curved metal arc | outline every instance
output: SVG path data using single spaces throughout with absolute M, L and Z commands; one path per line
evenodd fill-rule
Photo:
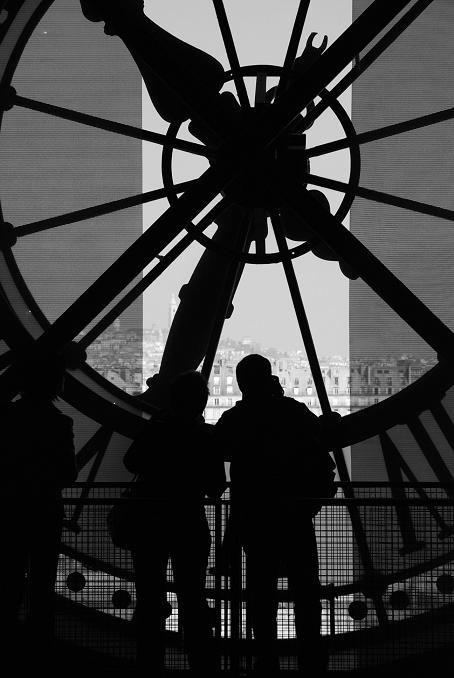
M 312 199 L 308 193 L 298 187 L 289 187 L 286 198 L 289 205 L 297 214 L 306 219 L 307 223 L 321 238 L 329 246 L 354 269 L 369 286 L 418 334 L 441 356 L 445 356 L 448 361 L 451 357 L 454 346 L 454 333 L 376 257 L 347 229 Z
M 383 192 L 358 186 L 353 186 L 344 182 L 323 177 L 309 173 L 307 176 L 308 183 L 343 192 L 351 191 L 355 195 L 373 201 L 432 216 L 450 221 L 454 221 L 454 210 L 451 210 L 433 205 L 409 199 Z
M 333 98 L 328 89 L 320 93 L 322 99 L 330 100 L 330 105 L 338 119 L 346 135 L 345 141 L 350 152 L 350 174 L 346 191 L 339 207 L 334 216 L 341 222 L 347 215 L 352 205 L 354 198 L 354 187 L 358 186 L 360 178 L 361 166 L 361 157 L 359 145 L 357 141 L 357 135 L 351 119 L 347 112 L 337 99 Z
M 147 141 L 161 145 L 168 143 L 166 135 L 146 130 L 122 123 L 112 121 L 95 116 L 24 97 L 15 94 L 13 100 L 14 104 L 18 106 L 88 126 L 96 129 L 100 129 L 143 141 Z M 204 145 L 180 139 L 174 139 L 172 143 L 176 149 L 195 155 L 211 158 L 217 154 L 215 150 Z
M 447 363 L 440 363 L 402 391 L 396 393 L 381 402 L 347 415 L 333 422 L 332 429 L 327 434 L 333 445 L 339 444 L 345 447 L 362 441 L 385 430 L 404 423 L 411 416 L 415 416 L 430 408 L 435 400 L 443 398 L 446 392 L 454 383 L 454 371 L 451 365 Z
M 87 567 L 96 571 L 103 571 L 122 580 L 134 582 L 135 578 L 133 571 L 126 568 L 110 564 L 99 558 L 84 553 L 69 545 L 65 544 L 63 539 L 61 546 L 61 552 L 65 555 L 74 559 Z M 410 578 L 454 561 L 454 549 L 428 562 L 417 565 L 407 567 L 397 573 L 383 576 L 383 580 L 386 586 L 398 581 L 404 581 Z M 356 593 L 362 593 L 363 582 L 359 581 L 349 584 L 329 585 L 322 585 L 320 599 L 329 599 L 333 597 L 347 596 Z M 213 599 L 216 595 L 212 588 L 206 588 L 206 595 L 207 599 Z M 289 600 L 285 590 L 279 589 L 280 601 Z M 174 590 L 174 585 L 167 581 L 168 591 Z M 228 590 L 225 595 L 225 599 L 230 599 Z M 64 503 L 71 504 L 71 500 L 69 499 Z M 363 629 L 356 633 L 364 634 Z M 413 619 L 408 622 L 413 623 Z
M 395 0 L 392 8 L 384 8 L 380 0 L 376 0 L 352 25 L 320 58 L 317 62 L 317 68 L 312 67 L 304 76 L 304 88 L 302 92 L 300 79 L 295 83 L 272 108 L 273 113 L 266 122 L 264 140 L 266 144 L 271 143 L 312 99 L 324 87 L 346 66 L 350 63 L 355 54 L 377 36 L 410 0 Z
M 367 143 L 379 140 L 436 124 L 445 121 L 450 120 L 454 118 L 454 107 L 453 107 L 398 123 L 389 125 L 362 133 L 356 134 L 356 143 L 361 145 Z M 314 146 L 305 150 L 307 157 L 316 157 L 348 148 L 350 146 L 346 138 Z
M 387 586 L 393 583 L 403 581 L 452 562 L 454 559 L 454 549 L 446 553 L 419 564 L 407 566 L 397 572 L 386 575 L 383 575 L 383 584 Z M 361 593 L 363 590 L 363 581 L 359 581 L 349 584 L 334 585 L 332 589 L 336 596 L 343 596 L 355 593 Z M 330 589 L 329 586 L 321 586 L 322 594 L 326 591 L 326 597 L 328 597 Z
M 166 197 L 168 193 L 167 189 L 164 187 L 133 196 L 73 211 L 63 214 L 16 227 L 13 232 L 19 237 L 61 226 L 67 225 L 81 221 L 101 216 L 125 209 L 155 201 Z M 192 180 L 175 184 L 174 189 L 177 194 L 181 193 L 193 186 L 196 180 Z
M 257 252 L 251 254 L 245 251 L 217 243 L 214 238 L 210 238 L 201 232 L 196 235 L 196 240 L 203 246 L 223 256 L 238 259 L 244 263 L 261 264 L 278 263 L 280 259 L 279 253 L 266 253 L 261 254 Z M 167 190 L 167 198 L 170 204 L 174 204 L 177 199 L 176 184 L 173 183 L 172 165 L 173 147 L 171 142 L 163 147 L 161 168 L 164 186 Z M 343 108 L 336 102 L 334 102 L 338 117 L 346 130 L 347 135 L 354 132 L 351 122 Z M 359 172 L 359 154 L 353 148 L 352 159 L 352 180 L 357 183 Z M 311 246 L 305 242 L 292 248 L 290 252 L 293 259 L 310 251 Z M 170 141 L 175 138 L 180 127 L 180 122 L 170 124 L 166 135 Z M 351 204 L 348 196 L 346 196 L 339 209 L 342 213 L 342 219 L 347 212 Z M 261 74 L 261 66 L 246 67 L 249 73 L 257 77 L 257 68 Z M 278 67 L 263 66 L 263 74 L 269 69 L 277 73 L 281 71 Z

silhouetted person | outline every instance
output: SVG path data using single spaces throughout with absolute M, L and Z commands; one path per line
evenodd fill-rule
M 144 497 L 142 518 L 143 540 L 132 553 L 136 580 L 137 607 L 136 612 L 138 664 L 145 670 L 159 672 L 164 668 L 165 635 L 165 620 L 168 613 L 166 576 L 168 559 L 171 559 L 180 619 L 182 623 L 190 667 L 197 671 L 196 675 L 211 675 L 216 666 L 209 612 L 205 594 L 206 574 L 211 541 L 204 505 L 204 496 L 219 497 L 225 489 L 225 475 L 222 457 L 216 454 L 213 443 L 213 427 L 204 423 L 203 414 L 209 393 L 206 381 L 199 372 L 187 372 L 178 376 L 170 386 L 170 413 L 160 420 L 150 420 L 125 455 L 124 464 L 129 471 L 138 475 L 134 496 Z
M 27 660 L 33 663 L 38 655 L 49 659 L 53 636 L 55 585 L 64 512 L 61 497 L 62 488 L 74 482 L 77 476 L 74 451 L 72 419 L 61 412 L 54 403 L 63 386 L 64 366 L 61 358 L 55 357 L 45 361 L 31 361 L 20 366 L 21 384 L 20 398 L 4 407 L 0 432 L 2 451 L 1 455 L 3 479 L 1 484 L 3 549 L 0 561 L 0 604 L 8 629 L 3 639 L 12 643 L 5 648 L 10 653 L 19 639 L 17 617 L 26 588 L 28 593 L 27 618 L 28 636 L 33 651 Z M 19 652 L 13 661 L 21 661 L 27 659 L 27 650 L 15 647 Z
M 247 582 L 248 600 L 258 657 L 255 668 L 266 674 L 279 669 L 276 644 L 278 599 L 277 582 L 283 567 L 289 583 L 290 597 L 294 602 L 295 621 L 300 668 L 313 675 L 326 665 L 326 656 L 322 655 L 320 642 L 321 608 L 319 596 L 318 557 L 313 519 L 318 507 L 300 499 L 312 494 L 312 474 L 322 458 L 328 477 L 334 480 L 334 463 L 328 453 L 320 447 L 318 418 L 303 404 L 285 396 L 277 378 L 272 375 L 270 362 L 262 356 L 254 354 L 245 357 L 238 363 L 236 372 L 238 385 L 242 393 L 242 400 L 221 416 L 215 428 L 218 440 L 226 451 L 225 456 L 230 463 L 232 501 L 230 530 L 235 531 L 247 557 Z

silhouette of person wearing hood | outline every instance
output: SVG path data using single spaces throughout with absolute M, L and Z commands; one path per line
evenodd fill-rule
M 300 667 L 314 675 L 324 669 L 327 659 L 321 649 L 320 636 L 321 615 L 318 555 L 312 517 L 320 510 L 320 503 L 301 500 L 308 496 L 327 496 L 318 493 L 316 477 L 326 477 L 328 488 L 334 492 L 334 463 L 329 454 L 321 445 L 318 418 L 304 404 L 285 396 L 277 378 L 273 376 L 270 361 L 258 354 L 250 354 L 237 364 L 236 377 L 243 398 L 229 410 L 223 413 L 215 427 L 217 437 L 225 452 L 225 459 L 231 461 L 231 527 L 246 552 L 248 601 L 258 656 L 255 668 L 265 675 L 279 670 L 276 642 L 277 638 L 277 583 L 283 567 L 288 580 L 290 595 L 293 600 Z

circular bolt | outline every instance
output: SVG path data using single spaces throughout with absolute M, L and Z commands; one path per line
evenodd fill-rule
M 403 610 L 407 608 L 410 603 L 410 599 L 408 594 L 405 591 L 399 590 L 392 592 L 389 598 L 389 602 L 392 608 L 396 610 Z
M 454 578 L 451 574 L 444 573 L 439 576 L 436 581 L 436 586 L 439 592 L 443 594 L 451 594 L 454 590 Z
M 75 593 L 77 593 L 84 589 L 86 583 L 86 579 L 84 575 L 80 572 L 75 571 L 71 573 L 67 576 L 66 583 L 69 590 Z
M 354 601 L 348 606 L 348 611 L 350 616 L 353 620 L 358 621 L 363 620 L 367 615 L 368 609 L 366 603 L 362 601 Z
M 121 589 L 114 592 L 112 596 L 112 603 L 114 608 L 119 608 L 124 609 L 130 606 L 132 601 L 131 596 L 127 591 Z

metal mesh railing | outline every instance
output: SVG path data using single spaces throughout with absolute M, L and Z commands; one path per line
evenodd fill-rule
M 322 606 L 322 636 L 330 651 L 330 669 L 345 670 L 391 662 L 424 652 L 431 652 L 451 642 L 454 589 L 454 536 L 450 529 L 454 524 L 454 506 L 440 485 L 401 485 L 356 483 L 353 487 L 355 499 L 345 499 L 340 485 L 336 498 L 327 500 L 314 522 L 318 545 Z M 106 524 L 106 516 L 111 506 L 120 500 L 124 485 L 79 485 L 65 490 L 66 527 L 63 536 L 56 588 L 61 604 L 56 621 L 56 633 L 65 640 L 130 661 L 135 659 L 134 616 L 136 601 L 132 560 L 129 552 L 112 545 Z M 245 554 L 238 545 L 229 563 L 225 563 L 223 541 L 230 510 L 229 491 L 220 500 L 205 502 L 212 541 L 206 581 L 206 596 L 212 612 L 213 637 L 218 641 L 224 668 L 249 668 L 255 649 L 247 601 L 247 562 Z M 277 626 L 282 669 L 296 669 L 294 614 L 286 576 L 278 579 L 279 604 Z M 166 622 L 168 634 L 168 666 L 174 669 L 187 668 L 170 560 L 167 568 L 169 615 Z M 361 520 L 351 521 L 354 513 Z

